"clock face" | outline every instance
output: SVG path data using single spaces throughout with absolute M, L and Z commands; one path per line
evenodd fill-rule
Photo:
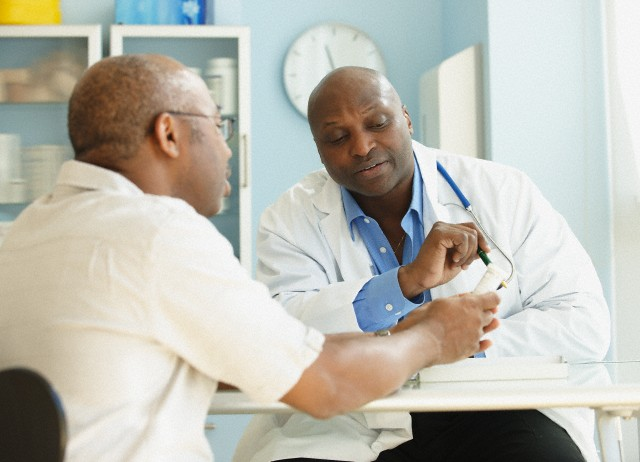
M 359 66 L 371 68 L 386 73 L 385 65 L 379 49 L 369 36 L 363 32 L 351 26 L 335 23 L 329 23 L 316 26 L 306 31 L 295 40 L 289 49 L 285 58 L 283 79 L 287 95 L 292 103 L 300 113 L 306 117 L 308 99 L 311 92 L 323 77 L 333 69 L 344 66 Z

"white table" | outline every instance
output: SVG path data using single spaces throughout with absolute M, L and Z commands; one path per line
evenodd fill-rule
M 359 410 L 373 412 L 412 411 L 422 412 L 439 411 L 475 411 L 583 407 L 594 409 L 596 413 L 603 459 L 608 462 L 621 462 L 623 457 L 616 427 L 620 418 L 634 418 L 640 416 L 640 362 L 627 362 L 619 364 L 608 364 L 570 365 L 568 378 L 536 380 L 511 380 L 467 381 L 409 384 L 391 395 L 374 401 L 364 406 Z M 243 393 L 235 391 L 217 392 L 209 409 L 209 414 L 289 413 L 298 411 L 282 403 L 263 405 L 253 402 Z

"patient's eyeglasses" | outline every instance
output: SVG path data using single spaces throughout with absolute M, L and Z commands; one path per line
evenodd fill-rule
M 236 119 L 231 117 L 222 117 L 218 123 L 215 116 L 186 112 L 176 111 L 166 111 L 167 113 L 180 116 L 184 116 L 206 118 L 212 120 L 219 130 L 225 141 L 229 141 L 233 137 L 234 133 L 234 124 Z

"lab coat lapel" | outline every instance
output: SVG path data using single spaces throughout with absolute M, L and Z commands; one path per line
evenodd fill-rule
M 351 241 L 351 236 L 344 212 L 340 188 L 334 181 L 329 178 L 323 188 L 316 197 L 315 205 L 318 210 L 327 215 L 320 219 L 319 226 L 339 267 L 344 281 L 354 280 L 373 275 L 370 258 L 363 241 L 356 231 L 355 240 Z

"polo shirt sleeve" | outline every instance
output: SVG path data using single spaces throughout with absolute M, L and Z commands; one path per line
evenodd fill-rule
M 291 316 L 275 301 L 271 298 L 266 286 L 253 280 L 235 257 L 231 245 L 208 220 L 194 213 L 185 213 L 171 218 L 159 232 L 153 245 L 148 269 L 156 292 L 150 294 L 153 330 L 159 342 L 193 367 L 210 378 L 237 386 L 258 402 L 272 402 L 278 400 L 295 385 L 306 368 L 313 363 L 322 349 L 324 336 Z

